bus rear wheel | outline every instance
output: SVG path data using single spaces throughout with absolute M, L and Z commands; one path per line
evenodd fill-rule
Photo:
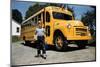
M 56 34 L 54 37 L 54 44 L 56 49 L 59 50 L 65 50 L 67 47 L 67 43 L 64 42 L 65 40 L 64 36 L 61 34 Z

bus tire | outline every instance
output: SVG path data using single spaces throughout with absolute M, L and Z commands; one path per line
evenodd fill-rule
M 60 34 L 56 34 L 54 37 L 54 43 L 56 50 L 65 50 L 67 45 L 65 42 L 65 39 L 62 33 L 58 33 Z M 61 41 L 61 42 L 60 43 L 60 41 Z
M 26 40 L 25 41 L 25 45 L 29 45 L 30 43 L 30 41 Z

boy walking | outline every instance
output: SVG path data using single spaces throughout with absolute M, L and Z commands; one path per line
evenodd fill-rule
M 35 57 L 39 57 L 42 56 L 45 60 L 46 59 L 46 55 L 45 44 L 45 39 L 44 34 L 45 36 L 45 30 L 42 26 L 42 22 L 40 20 L 38 23 L 38 29 L 37 27 L 35 33 L 37 36 L 37 56 Z M 41 51 L 42 51 L 42 55 L 41 55 Z

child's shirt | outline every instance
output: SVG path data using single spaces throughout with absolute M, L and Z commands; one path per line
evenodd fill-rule
M 44 36 L 45 32 L 45 29 L 43 28 L 36 28 L 36 35 L 39 36 Z

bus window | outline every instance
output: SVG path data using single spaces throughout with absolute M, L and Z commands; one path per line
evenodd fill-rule
M 37 15 L 35 18 L 35 22 L 34 20 L 35 24 L 37 24 Z
M 50 36 L 50 26 L 46 26 L 46 36 Z
M 35 18 L 32 18 L 32 23 L 31 21 L 32 25 L 36 25 L 35 20 Z
M 34 18 L 32 18 L 31 21 L 34 21 Z
M 38 16 L 36 16 L 36 22 L 35 22 L 37 25 L 38 21 Z
M 43 11 L 42 15 L 43 13 L 43 22 L 45 25 L 45 13 Z
M 53 12 L 53 18 L 55 19 L 68 20 L 72 20 L 72 16 L 67 14 L 57 12 Z
M 39 14 L 38 17 L 38 21 L 41 20 L 41 14 Z
M 46 22 L 50 22 L 50 16 L 49 12 L 46 12 Z

